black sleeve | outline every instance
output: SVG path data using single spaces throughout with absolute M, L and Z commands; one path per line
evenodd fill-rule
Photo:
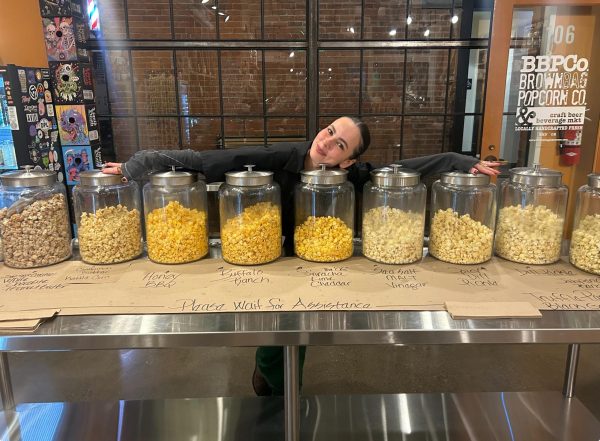
M 444 172 L 453 171 L 460 171 L 467 172 L 479 161 L 477 158 L 453 152 L 439 154 L 403 160 L 398 162 L 405 167 L 419 171 L 423 177 Z
M 292 143 L 281 143 L 266 147 L 243 147 L 235 149 L 225 149 L 201 151 L 185 150 L 148 150 L 140 151 L 133 155 L 122 167 L 123 175 L 129 179 L 137 180 L 145 178 L 150 173 L 167 170 L 172 166 L 178 167 L 199 172 L 205 175 L 207 182 L 223 181 L 225 172 L 236 170 L 243 170 L 244 165 L 250 164 L 255 165 L 257 170 L 278 170 L 284 168 L 291 161 L 297 160 L 296 146 Z

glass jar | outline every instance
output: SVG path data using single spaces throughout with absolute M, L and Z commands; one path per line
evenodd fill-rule
M 595 274 L 600 274 L 600 174 L 590 174 L 588 177 L 588 184 L 583 186 L 578 190 L 572 237 L 570 247 L 570 262 L 579 269 Z
M 267 263 L 277 259 L 281 256 L 282 243 L 281 196 L 279 185 L 273 181 L 273 172 L 261 171 L 252 171 L 254 165 L 246 165 L 247 171 L 231 172 L 226 173 L 226 182 L 219 187 L 220 227 L 223 259 L 229 263 L 241 265 L 253 265 Z
M 139 187 L 134 181 L 124 182 L 122 175 L 109 175 L 97 170 L 81 171 L 79 184 L 73 188 L 73 198 L 79 248 L 81 258 L 84 262 L 92 264 L 111 264 L 127 261 L 138 257 L 142 252 L 141 216 Z
M 495 244 L 496 255 L 515 262 L 530 264 L 547 264 L 559 260 L 560 256 L 566 207 L 568 194 L 568 188 L 562 184 L 562 172 L 540 167 L 537 165 L 532 168 L 523 167 L 510 169 L 510 178 L 501 185 Z
M 484 262 L 491 259 L 493 248 L 494 227 L 496 214 L 496 186 L 490 182 L 490 177 L 482 174 L 474 174 L 459 172 L 442 173 L 440 180 L 436 181 L 432 186 L 431 217 L 429 248 L 430 254 L 442 261 L 459 264 L 475 264 Z
M 301 182 L 295 187 L 295 217 L 294 250 L 297 256 L 308 261 L 323 262 L 334 262 L 343 260 L 353 256 L 353 235 L 355 202 L 353 185 L 347 181 L 347 171 L 340 169 L 327 170 L 325 165 L 321 163 L 321 170 L 301 171 Z
M 420 182 L 420 174 L 414 170 L 404 169 L 396 163 L 391 166 L 371 171 L 371 182 L 365 183 L 363 191 L 362 243 L 362 252 L 365 257 L 378 262 L 390 264 L 403 264 L 410 263 L 420 260 L 423 254 L 423 240 L 425 219 L 426 197 L 426 186 Z
M 68 259 L 71 255 L 71 232 L 65 186 L 57 181 L 57 172 L 46 170 L 34 170 L 28 165 L 25 170 L 11 171 L 0 175 L 0 198 L 3 206 L 7 208 L 1 221 L 2 246 L 5 265 L 16 268 L 31 268 L 54 264 Z
M 143 188 L 147 248 L 149 260 L 164 264 L 177 264 L 186 263 L 198 260 L 207 255 L 208 251 L 208 229 L 206 184 L 203 179 L 199 180 L 197 173 L 178 171 L 174 169 L 170 171 L 155 173 L 149 176 L 149 181 Z

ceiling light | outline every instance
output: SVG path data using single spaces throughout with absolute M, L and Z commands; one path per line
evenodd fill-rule
M 393 29 L 389 31 L 389 35 L 391 36 L 395 36 L 397 31 L 395 30 L 397 29 Z
M 214 10 L 215 10 L 218 8 L 215 6 L 210 7 Z
M 290 72 L 294 72 L 294 69 L 292 68 L 290 68 Z
M 413 20 L 411 16 L 409 15 L 406 20 L 407 25 L 410 25 L 411 24 Z
M 425 37 L 429 37 L 430 33 L 430 31 L 431 30 L 427 29 L 423 32 L 425 33 L 423 34 Z
M 205 4 L 209 2 L 209 0 L 202 0 L 202 4 Z
M 227 15 L 224 21 L 227 22 L 230 18 L 229 14 L 228 17 Z
M 293 51 L 291 51 L 289 55 L 290 58 L 293 58 L 295 56 L 295 52 Z
M 223 16 L 226 14 L 222 12 L 218 12 L 219 15 Z
M 459 18 L 456 14 L 451 17 L 451 23 L 456 24 L 458 22 Z
M 351 28 L 350 26 L 349 31 L 354 34 L 355 32 L 355 30 L 352 26 Z

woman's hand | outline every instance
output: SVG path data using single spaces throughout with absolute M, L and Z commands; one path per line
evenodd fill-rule
M 117 175 L 122 174 L 122 163 L 120 163 L 108 162 L 103 165 L 102 172 L 108 174 L 115 174 Z
M 502 162 L 490 161 L 480 161 L 472 167 L 469 171 L 469 173 L 476 174 L 480 173 L 486 175 L 493 176 L 497 175 L 501 172 L 495 168 L 503 164 Z

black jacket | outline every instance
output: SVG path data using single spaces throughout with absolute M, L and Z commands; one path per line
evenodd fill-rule
M 299 182 L 299 172 L 304 169 L 305 158 L 311 145 L 311 141 L 304 142 L 281 142 L 268 147 L 245 147 L 234 149 L 225 149 L 201 151 L 185 150 L 145 150 L 137 152 L 122 166 L 123 173 L 128 179 L 139 180 L 154 172 L 167 170 L 172 166 L 200 172 L 205 176 L 207 183 L 225 181 L 225 173 L 231 171 L 239 171 L 244 169 L 244 165 L 251 164 L 256 166 L 256 170 L 274 171 L 274 181 L 281 186 L 283 235 L 287 238 L 293 238 L 294 222 L 293 198 L 295 185 Z M 467 171 L 479 161 L 475 158 L 455 153 L 444 153 L 422 157 L 397 161 L 405 167 L 419 171 L 424 176 L 455 170 Z M 363 186 L 370 178 L 369 172 L 374 168 L 368 163 L 356 163 L 348 169 L 348 180 L 354 184 L 356 191 L 362 191 Z M 285 239 L 286 251 L 290 250 L 293 245 L 292 240 Z

